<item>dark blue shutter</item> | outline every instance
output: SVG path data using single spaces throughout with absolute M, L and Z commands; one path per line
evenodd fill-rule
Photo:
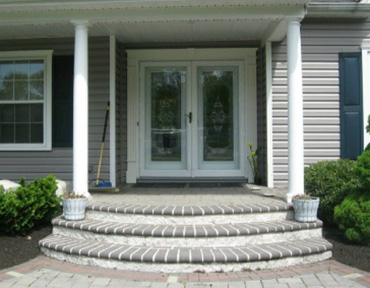
M 340 80 L 340 122 L 341 146 L 341 158 L 355 159 L 363 152 L 363 128 L 362 105 L 362 66 L 361 53 L 340 53 L 339 56 Z
M 73 85 L 74 63 L 74 56 L 53 56 L 53 80 L 52 91 L 53 95 L 52 114 L 53 126 L 52 124 L 53 136 L 53 147 L 73 147 Z

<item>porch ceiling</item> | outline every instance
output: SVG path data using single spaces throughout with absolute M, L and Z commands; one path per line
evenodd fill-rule
M 74 31 L 73 20 L 88 20 L 90 24 L 89 36 L 106 36 L 114 34 L 117 38 L 125 43 L 160 42 L 236 41 L 259 40 L 281 40 L 285 35 L 285 17 L 303 17 L 305 13 L 304 4 L 309 0 L 278 1 L 263 0 L 259 1 L 249 0 L 211 0 L 155 1 L 151 0 L 141 1 L 46 1 L 0 1 L 0 39 L 56 38 L 61 37 L 74 37 Z
M 220 20 L 216 21 L 203 21 L 199 22 L 191 21 L 187 22 L 127 23 L 96 23 L 89 27 L 89 37 L 114 35 L 124 43 L 138 43 L 151 42 L 155 43 L 162 42 L 188 42 L 211 41 L 237 41 L 260 40 L 266 36 L 272 28 L 278 25 L 279 21 L 247 20 L 233 21 Z M 34 24 L 22 25 L 7 25 L 1 26 L 0 40 L 11 39 L 50 38 L 74 37 L 74 26 L 69 23 L 51 23 L 47 25 Z

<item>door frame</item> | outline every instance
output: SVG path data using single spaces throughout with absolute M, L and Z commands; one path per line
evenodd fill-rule
M 245 115 L 243 123 L 239 123 L 240 127 L 244 127 L 244 136 L 240 138 L 240 149 L 245 156 L 241 160 L 245 168 L 242 177 L 253 179 L 253 174 L 251 168 L 247 164 L 246 155 L 249 155 L 247 142 L 253 143 L 254 147 L 257 147 L 257 117 L 256 84 L 256 56 L 257 48 L 190 48 L 186 49 L 163 49 L 127 50 L 128 59 L 127 72 L 127 159 L 127 164 L 126 183 L 136 183 L 140 177 L 140 148 L 139 150 L 141 128 L 144 127 L 140 114 L 140 107 L 142 103 L 140 86 L 143 77 L 140 73 L 140 65 L 144 62 L 166 62 L 197 61 L 221 61 L 227 65 L 227 61 L 242 61 L 244 70 L 243 78 L 239 76 L 244 82 L 244 92 L 239 94 L 244 100 L 244 104 L 239 106 L 239 117 Z M 232 175 L 221 175 L 225 177 L 241 177 L 231 172 Z M 214 177 L 220 177 L 220 175 L 213 173 Z

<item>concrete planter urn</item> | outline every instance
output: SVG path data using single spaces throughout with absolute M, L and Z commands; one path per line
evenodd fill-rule
M 65 198 L 65 194 L 62 199 L 63 209 L 63 216 L 65 220 L 74 220 L 72 221 L 83 220 L 85 217 L 85 211 L 88 200 L 86 197 L 76 196 L 72 196 L 70 195 L 66 197 Z
M 297 195 L 292 198 L 292 202 L 295 213 L 295 220 L 299 222 L 313 222 L 317 221 L 317 213 L 320 199 L 317 197 L 313 197 L 309 195 Z

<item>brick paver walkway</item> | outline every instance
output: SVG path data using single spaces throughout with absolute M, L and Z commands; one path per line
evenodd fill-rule
M 0 288 L 13 287 L 19 288 L 28 287 L 41 287 L 80 288 L 89 287 L 93 288 L 102 287 L 122 288 L 126 287 L 173 288 L 181 287 L 192 288 L 237 288 L 241 287 L 248 288 L 317 288 L 370 287 L 370 273 L 365 272 L 342 264 L 332 260 L 308 265 L 296 266 L 280 269 L 226 273 L 219 273 L 167 274 L 134 272 L 111 270 L 78 265 L 74 265 L 53 260 L 40 255 L 33 260 L 12 268 L 0 271 Z

